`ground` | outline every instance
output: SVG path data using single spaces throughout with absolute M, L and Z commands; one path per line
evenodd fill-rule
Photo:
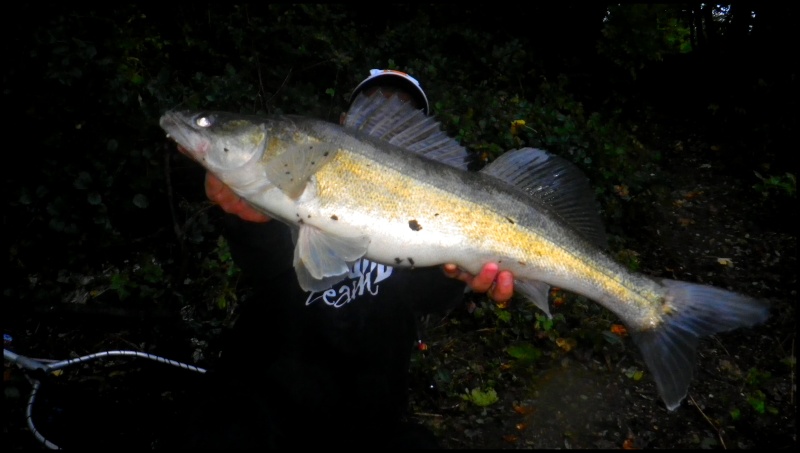
M 616 319 L 590 301 L 567 294 L 553 293 L 561 304 L 552 309 L 556 319 L 551 325 L 533 308 L 516 299 L 504 309 L 479 296 L 470 297 L 463 307 L 444 315 L 428 316 L 419 323 L 424 348 L 414 354 L 411 417 L 436 433 L 444 448 L 722 448 L 789 448 L 796 445 L 795 361 L 796 237 L 786 206 L 753 190 L 752 170 L 729 158 L 712 143 L 686 136 L 661 143 L 670 156 L 657 166 L 643 192 L 627 194 L 625 221 L 614 233 L 625 251 L 617 255 L 637 262 L 641 272 L 656 276 L 713 284 L 770 301 L 772 314 L 766 324 L 712 336 L 701 342 L 689 396 L 675 412 L 668 412 L 658 397 L 654 385 L 629 338 L 619 331 L 612 332 Z M 74 445 L 76 435 L 91 445 L 152 447 L 152 434 L 183 405 L 181 389 L 193 373 L 144 360 L 120 360 L 82 365 L 46 382 L 33 410 L 37 428 L 62 447 Z M 108 349 L 140 349 L 190 332 L 179 325 L 164 324 L 151 314 L 101 317 L 102 322 L 87 321 L 84 313 L 69 316 L 60 311 L 58 317 L 41 313 L 23 320 L 6 347 L 36 357 L 67 358 Z M 13 449 L 44 448 L 26 425 L 25 409 L 30 385 L 15 368 L 5 366 L 4 445 Z M 202 338 L 196 344 L 198 353 L 209 352 Z

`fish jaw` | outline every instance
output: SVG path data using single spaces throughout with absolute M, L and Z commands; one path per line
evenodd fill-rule
M 203 135 L 192 126 L 189 114 L 173 111 L 165 113 L 161 118 L 160 123 L 161 128 L 167 132 L 167 136 L 176 143 L 180 152 L 204 165 L 205 158 L 211 145 L 210 138 Z
M 217 175 L 222 180 L 230 185 L 236 184 L 235 180 L 225 180 L 225 173 L 238 172 L 242 167 L 251 166 L 262 157 L 267 143 L 267 135 L 263 122 L 250 118 L 219 112 L 205 112 L 201 113 L 170 111 L 161 116 L 160 126 L 167 132 L 168 136 L 178 144 L 179 150 L 192 158 Z

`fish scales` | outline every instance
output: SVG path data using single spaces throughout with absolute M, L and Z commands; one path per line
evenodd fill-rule
M 438 175 L 416 178 L 411 168 L 394 168 L 383 165 L 379 156 L 369 155 L 379 152 L 368 147 L 355 146 L 350 149 L 341 149 L 337 156 L 315 173 L 316 187 L 320 205 L 331 207 L 320 215 L 324 218 L 335 216 L 343 222 L 349 222 L 345 215 L 338 215 L 345 209 L 360 220 L 350 219 L 350 224 L 363 230 L 390 231 L 390 235 L 373 235 L 373 243 L 385 237 L 390 244 L 370 244 L 372 255 L 387 262 L 390 257 L 373 249 L 397 250 L 409 245 L 426 244 L 431 258 L 420 256 L 414 258 L 415 264 L 422 266 L 438 264 L 444 261 L 460 263 L 468 272 L 477 273 L 481 266 L 473 266 L 461 256 L 465 250 L 471 259 L 478 254 L 485 260 L 497 262 L 502 270 L 510 270 L 518 277 L 547 278 L 557 286 L 568 285 L 567 280 L 582 279 L 602 289 L 607 295 L 603 300 L 622 299 L 628 300 L 642 308 L 655 309 L 650 302 L 660 295 L 650 291 L 633 292 L 629 288 L 640 288 L 642 282 L 633 285 L 623 274 L 611 272 L 610 268 L 622 267 L 606 259 L 598 265 L 594 260 L 587 260 L 584 249 L 570 253 L 570 248 L 547 238 L 549 228 L 536 228 L 545 218 L 541 214 L 517 209 L 516 222 L 509 215 L 472 201 L 476 197 L 487 198 L 487 187 L 480 187 L 475 197 L 462 192 L 474 188 L 473 182 L 446 185 L 452 171 L 445 166 Z M 563 263 L 562 269 L 569 270 L 560 275 L 545 275 L 552 263 Z M 648 312 L 637 324 L 652 327 L 652 313 Z M 421 227 L 416 232 L 407 225 L 412 219 Z M 461 187 L 461 195 L 442 187 Z M 520 208 L 528 205 L 513 202 L 507 204 Z M 461 253 L 452 253 L 453 246 L 458 246 Z M 396 265 L 408 265 L 406 260 L 399 263 L 395 260 Z M 499 194 L 489 198 L 496 200 L 504 195 Z M 441 182 L 437 184 L 428 183 L 425 179 Z M 418 238 L 423 235 L 435 237 Z
M 514 273 L 516 292 L 521 293 L 549 315 L 548 296 L 551 285 L 588 297 L 614 313 L 626 325 L 656 383 L 660 395 L 668 410 L 675 410 L 687 394 L 694 371 L 696 348 L 701 337 L 763 322 L 770 314 L 767 302 L 712 286 L 651 277 L 631 271 L 605 252 L 602 228 L 593 207 L 592 191 L 580 171 L 564 159 L 541 150 L 525 148 L 504 153 L 479 172 L 466 172 L 460 158 L 466 153 L 456 142 L 443 142 L 441 133 L 429 136 L 434 121 L 391 97 L 378 107 L 362 96 L 353 105 L 353 126 L 341 127 L 319 120 L 294 116 L 255 117 L 222 112 L 166 112 L 160 125 L 185 153 L 203 165 L 254 207 L 283 222 L 296 233 L 294 265 L 300 286 L 309 291 L 326 290 L 347 276 L 350 264 L 363 257 L 388 265 L 423 266 L 453 263 L 474 274 L 489 262 Z M 405 118 L 403 125 L 391 126 L 391 118 Z

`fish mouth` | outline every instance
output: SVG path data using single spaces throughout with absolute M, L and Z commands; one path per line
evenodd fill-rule
M 159 121 L 160 125 L 167 133 L 167 138 L 176 144 L 178 151 L 182 154 L 195 160 L 197 160 L 205 154 L 201 152 L 200 147 L 193 146 L 193 134 L 191 132 L 191 127 L 185 115 L 180 112 L 170 111 L 164 114 Z
M 173 138 L 171 131 L 175 130 L 178 127 L 183 123 L 181 115 L 177 112 L 173 111 L 168 111 L 163 114 L 159 120 L 159 124 L 162 128 L 168 132 L 168 137 Z

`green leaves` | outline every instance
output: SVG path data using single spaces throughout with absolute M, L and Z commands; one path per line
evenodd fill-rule
M 134 205 L 135 206 L 139 208 L 144 209 L 148 207 L 149 203 L 148 198 L 143 194 L 139 193 L 134 196 L 134 197 L 132 201 Z
M 489 406 L 497 402 L 499 399 L 495 390 L 491 388 L 484 391 L 478 388 L 473 388 L 473 389 L 466 394 L 467 395 L 462 395 L 462 399 L 470 402 L 480 407 L 484 407 Z
M 528 343 L 520 343 L 508 347 L 506 351 L 511 357 L 525 364 L 531 363 L 539 359 L 542 355 L 541 350 Z
M 754 171 L 755 175 L 761 182 L 753 186 L 754 189 L 760 192 L 766 197 L 772 194 L 783 194 L 793 198 L 796 198 L 796 178 L 794 174 L 788 172 L 783 175 L 771 176 L 764 177 L 759 172 Z
M 683 6 L 663 4 L 622 4 L 609 6 L 602 33 L 604 38 L 598 41 L 598 52 L 626 70 L 634 81 L 648 62 L 661 60 L 668 54 L 684 53 L 691 49 L 689 25 L 683 20 Z

